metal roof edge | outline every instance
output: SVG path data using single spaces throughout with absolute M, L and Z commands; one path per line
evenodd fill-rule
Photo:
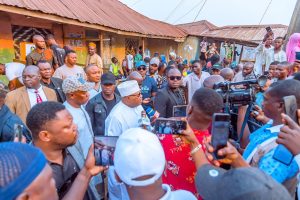
M 53 14 L 45 13 L 40 11 L 17 7 L 18 6 L 12 6 L 1 4 L 0 5 L 0 11 L 8 12 L 32 17 L 53 21 L 65 24 L 70 24 L 94 29 L 101 30 L 122 35 L 141 37 L 150 38 L 165 39 L 177 41 L 184 41 L 187 35 L 183 37 L 177 38 L 178 37 L 161 36 L 160 35 L 142 34 L 144 33 L 126 31 L 102 25 L 97 24 L 93 24 L 86 22 L 82 22 L 76 19 L 73 19 Z

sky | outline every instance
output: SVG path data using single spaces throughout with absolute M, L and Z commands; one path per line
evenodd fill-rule
M 179 24 L 192 22 L 194 21 L 207 20 L 217 26 L 234 25 L 256 25 L 260 23 L 263 24 L 280 24 L 289 25 L 290 20 L 297 0 L 120 0 L 120 1 L 136 11 L 150 18 L 166 22 L 172 24 Z M 269 4 L 269 8 L 267 8 Z

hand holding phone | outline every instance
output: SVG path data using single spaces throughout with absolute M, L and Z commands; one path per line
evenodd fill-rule
M 227 143 L 229 135 L 230 120 L 230 116 L 229 114 L 221 113 L 216 113 L 213 115 L 212 130 L 212 134 L 211 143 L 214 150 L 213 156 L 214 154 L 215 158 L 220 159 L 224 158 L 224 156 L 219 156 L 217 153 L 219 150 L 227 146 Z
M 298 123 L 297 112 L 297 104 L 296 97 L 293 95 L 289 96 L 287 96 L 283 97 L 285 112 L 294 122 Z M 274 159 L 288 166 L 289 165 L 290 165 L 292 161 L 294 156 L 293 155 L 284 145 L 280 144 L 276 147 L 276 149 L 273 155 L 273 159 Z
M 22 135 L 23 125 L 19 124 L 14 124 L 14 136 L 15 142 L 17 139 L 17 142 L 22 142 L 22 137 L 23 137 Z
M 114 153 L 118 137 L 114 136 L 95 136 L 94 141 L 94 148 L 95 164 L 99 166 L 107 166 L 114 165 L 113 159 L 114 157 Z

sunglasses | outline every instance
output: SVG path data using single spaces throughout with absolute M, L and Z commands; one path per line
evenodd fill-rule
M 197 65 L 193 65 L 192 68 L 198 68 L 198 66 Z
M 146 68 L 147 67 L 137 67 L 138 72 L 139 71 L 144 70 L 145 72 Z
M 180 80 L 182 79 L 182 76 L 170 76 L 169 79 L 173 81 L 175 80 L 175 79 L 179 81 Z

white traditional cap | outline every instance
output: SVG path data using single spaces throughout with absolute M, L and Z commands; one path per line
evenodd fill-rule
M 155 64 L 158 66 L 160 62 L 160 61 L 157 57 L 153 57 L 150 61 L 150 65 Z
M 165 157 L 163 149 L 159 141 L 158 137 L 154 134 L 150 132 L 140 128 L 132 128 L 122 133 L 117 142 L 114 157 L 114 164 L 115 170 L 118 175 L 123 182 L 130 186 L 145 186 L 153 184 L 157 180 L 161 177 L 165 168 Z M 149 175 L 154 175 L 148 179 L 144 180 L 136 180 L 137 178 L 142 177 Z
M 124 97 L 129 96 L 135 93 L 140 91 L 140 88 L 137 81 L 135 80 L 128 80 L 130 81 L 126 81 L 117 86 L 119 92 L 120 92 L 121 97 Z

